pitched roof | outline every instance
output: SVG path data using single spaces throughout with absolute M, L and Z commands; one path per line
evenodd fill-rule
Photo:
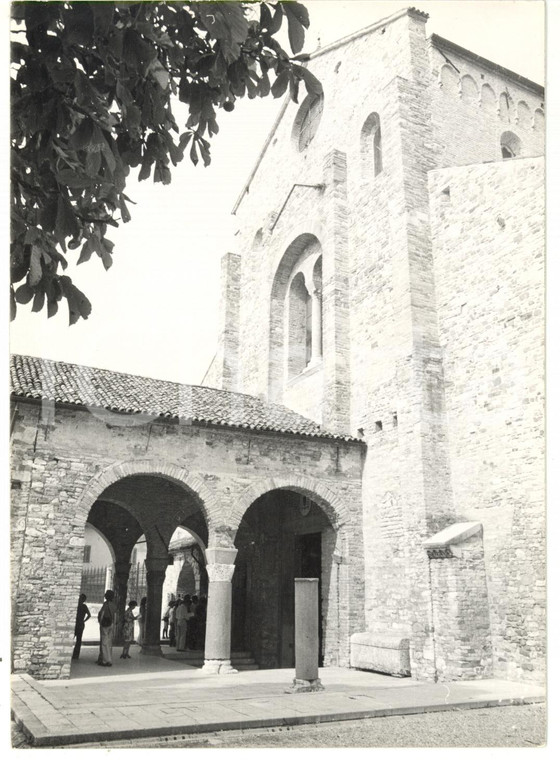
M 24 355 L 12 355 L 10 363 L 11 391 L 14 396 L 35 399 L 43 399 L 71 405 L 96 407 L 119 412 L 151 415 L 164 418 L 188 420 L 194 424 L 221 426 L 351 441 L 359 439 L 330 433 L 315 422 L 281 405 L 267 403 L 254 396 L 200 386 L 188 385 L 96 368 Z

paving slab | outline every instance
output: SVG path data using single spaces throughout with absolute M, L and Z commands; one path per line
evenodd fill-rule
M 541 702 L 545 701 L 545 686 L 540 684 L 512 682 L 494 679 L 445 683 L 429 683 L 342 668 L 323 668 L 318 672 L 325 691 L 295 694 L 288 692 L 294 677 L 294 669 L 242 671 L 235 675 L 208 675 L 182 661 L 142 655 L 136 649 L 131 660 L 117 660 L 111 670 L 94 665 L 98 650 L 84 648 L 80 661 L 72 664 L 71 679 L 64 681 L 38 681 L 25 674 L 12 675 L 12 716 L 34 747 L 55 746 L 156 736 L 269 727 L 460 709 Z

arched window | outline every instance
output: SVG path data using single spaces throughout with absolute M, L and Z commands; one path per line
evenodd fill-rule
M 382 155 L 382 138 L 379 114 L 375 113 L 371 113 L 366 120 L 362 128 L 361 135 L 361 142 L 362 164 L 364 176 L 369 175 L 373 167 L 373 175 L 376 176 L 380 174 L 383 168 Z
M 502 158 L 507 159 L 513 158 L 520 155 L 521 151 L 521 142 L 517 135 L 510 131 L 506 131 L 501 135 L 500 142 Z
M 322 94 L 318 96 L 308 95 L 303 102 L 298 112 L 295 120 L 292 134 L 292 138 L 295 145 L 300 152 L 304 151 L 312 141 L 317 131 L 322 116 L 324 99 Z
M 269 399 L 281 403 L 288 384 L 307 369 L 319 366 L 322 359 L 322 251 L 319 241 L 313 234 L 303 233 L 293 240 L 280 261 L 272 285 L 270 308 L 269 357 Z

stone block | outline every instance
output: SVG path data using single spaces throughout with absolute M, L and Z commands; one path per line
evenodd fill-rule
M 379 672 L 402 677 L 411 676 L 410 662 L 409 639 L 398 636 L 385 636 L 369 632 L 362 632 L 351 635 L 351 654 L 350 663 L 352 668 Z

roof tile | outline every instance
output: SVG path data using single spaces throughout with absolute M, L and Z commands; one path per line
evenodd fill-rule
M 161 417 L 189 420 L 196 423 L 351 441 L 358 439 L 327 432 L 315 422 L 281 405 L 268 403 L 254 396 L 200 386 L 188 385 L 96 368 L 24 355 L 12 355 L 10 364 L 11 386 L 13 396 L 49 400 L 82 406 L 90 406 L 119 412 L 140 413 Z

